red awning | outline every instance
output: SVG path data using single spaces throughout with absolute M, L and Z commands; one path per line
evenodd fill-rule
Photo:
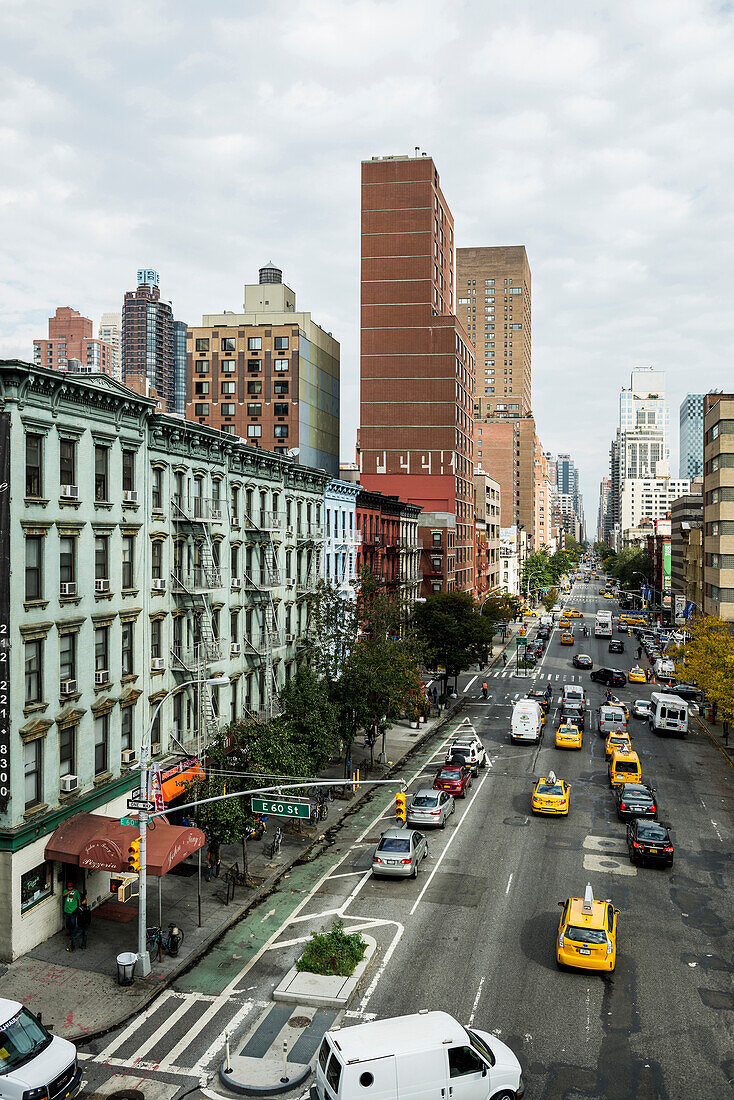
M 45 858 L 89 869 L 104 870 L 119 873 L 128 870 L 128 852 L 130 845 L 140 834 L 136 827 L 124 826 L 117 820 L 94 814 L 82 813 L 71 817 L 56 829 L 46 845 Z M 147 874 L 160 877 L 205 844 L 205 836 L 200 830 L 192 827 L 173 826 L 157 818 L 148 828 L 146 839 L 146 862 Z

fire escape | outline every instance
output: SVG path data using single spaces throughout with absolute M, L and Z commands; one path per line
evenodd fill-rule
M 278 568 L 277 549 L 284 522 L 283 514 L 261 509 L 257 520 L 253 514 L 245 513 L 245 531 L 247 538 L 244 588 L 254 606 L 256 626 L 245 640 L 245 656 L 261 669 L 259 708 L 250 714 L 259 721 L 268 722 L 277 715 L 277 676 L 274 650 L 284 645 L 278 629 L 276 600 L 273 593 L 283 582 Z
M 296 591 L 298 596 L 306 598 L 314 592 L 320 573 L 320 559 L 324 537 L 323 527 L 311 518 L 309 505 L 305 519 L 303 519 L 299 510 L 296 533 Z M 300 627 L 297 632 L 296 641 L 297 650 L 303 651 L 309 645 L 308 634 L 310 611 L 308 604 L 305 600 L 300 603 L 300 608 L 305 610 L 305 624 L 298 613 Z

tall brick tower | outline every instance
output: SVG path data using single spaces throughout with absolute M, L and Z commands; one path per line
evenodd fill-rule
M 361 406 L 359 448 L 362 485 L 423 506 L 419 532 L 423 540 L 423 594 L 456 588 L 473 589 L 474 489 L 473 429 L 474 356 L 470 340 L 454 314 L 454 236 L 452 215 L 440 188 L 438 172 L 431 157 L 417 155 L 374 158 L 362 163 L 361 196 Z

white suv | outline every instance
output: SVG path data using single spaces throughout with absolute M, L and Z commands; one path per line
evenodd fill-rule
M 564 685 L 562 697 L 562 705 L 568 703 L 580 704 L 585 711 L 587 704 L 584 688 L 578 685 Z
M 486 767 L 486 750 L 479 738 L 474 735 L 460 735 L 451 742 L 447 748 L 445 759 L 447 763 L 455 752 L 459 752 L 465 755 L 474 777 L 478 776 L 480 767 Z

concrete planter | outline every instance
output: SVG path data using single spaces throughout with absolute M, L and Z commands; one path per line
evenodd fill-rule
M 298 971 L 295 966 L 291 968 L 273 992 L 273 1000 L 309 1006 L 340 1008 L 345 1007 L 363 979 L 377 952 L 377 942 L 371 937 L 365 934 L 363 937 L 367 944 L 365 955 L 350 977 L 317 975 L 312 973 Z

